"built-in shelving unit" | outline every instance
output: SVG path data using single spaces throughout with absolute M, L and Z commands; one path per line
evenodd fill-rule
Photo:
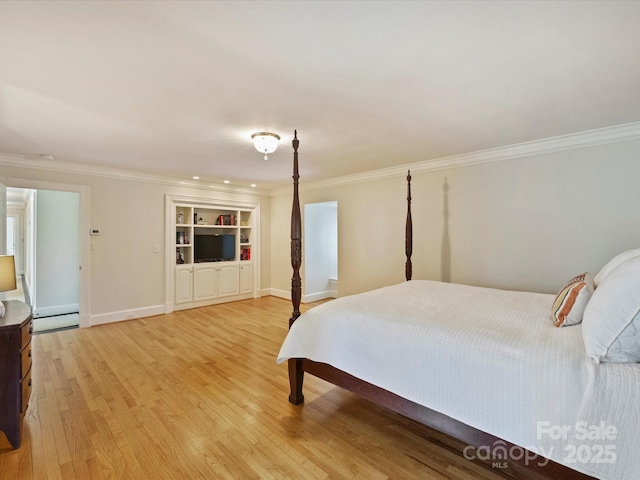
M 175 205 L 175 230 L 176 264 L 182 264 L 203 263 L 213 261 L 251 261 L 252 239 L 252 211 L 248 210 L 221 208 L 216 208 L 188 205 Z M 233 237 L 233 256 L 215 257 L 198 257 L 198 238 L 207 236 L 218 237 Z M 203 241 L 200 251 L 205 247 Z
M 259 205 L 248 205 L 216 204 L 177 199 L 168 196 L 167 201 L 171 233 L 170 238 L 172 271 L 171 284 L 172 301 L 166 310 L 171 311 L 254 297 L 258 291 L 256 287 L 257 267 L 257 233 L 254 227 L 259 214 Z

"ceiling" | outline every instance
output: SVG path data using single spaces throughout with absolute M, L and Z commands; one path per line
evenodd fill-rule
M 224 1 L 32 2 L 3 0 L 0 5 L 0 152 L 48 161 L 70 162 L 185 178 L 198 175 L 205 181 L 275 188 L 291 182 L 291 133 L 299 130 L 301 170 L 303 180 L 319 180 L 637 121 L 640 117 L 640 2 L 590 1 L 405 1 Z M 283 136 L 278 149 L 266 162 L 251 144 L 251 133 L 266 130 Z

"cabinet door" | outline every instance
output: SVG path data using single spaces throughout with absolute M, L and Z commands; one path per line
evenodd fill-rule
M 240 265 L 240 294 L 250 293 L 252 290 L 252 264 Z
M 194 291 L 193 300 L 196 301 L 212 299 L 217 297 L 217 279 L 218 273 L 214 263 L 207 265 L 199 265 L 194 267 Z
M 218 296 L 220 297 L 233 295 L 237 295 L 239 292 L 239 271 L 237 263 L 236 265 L 220 265 L 218 272 Z
M 175 277 L 175 303 L 178 304 L 190 302 L 192 301 L 193 291 L 192 267 L 180 267 L 176 268 Z

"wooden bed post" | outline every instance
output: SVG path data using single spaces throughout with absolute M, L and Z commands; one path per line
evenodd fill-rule
M 427 407 L 420 405 L 373 384 L 356 377 L 329 364 L 301 358 L 292 358 L 287 361 L 290 387 L 289 403 L 297 405 L 304 401 L 302 390 L 305 372 L 309 374 L 357 394 L 379 406 L 414 420 L 428 427 L 475 447 L 494 445 L 499 441 L 506 449 L 517 448 L 521 454 L 522 448 L 470 426 Z M 294 150 L 294 189 L 291 225 L 291 260 L 293 271 L 291 291 L 293 310 L 289 325 L 290 329 L 300 314 L 299 308 L 301 300 L 301 280 L 299 272 L 301 264 L 301 219 L 298 190 L 298 147 L 297 132 L 294 132 L 293 146 Z M 595 480 L 594 478 L 565 466 L 551 461 L 546 465 L 530 461 L 534 458 L 525 453 L 518 458 L 509 459 L 509 470 L 515 475 L 519 470 L 512 469 L 511 462 L 529 470 L 534 470 L 545 478 L 552 479 L 562 478 L 568 480 Z M 412 253 L 411 176 L 409 171 L 407 177 L 407 212 L 405 234 L 406 258 L 406 279 L 411 281 L 412 271 L 411 257 Z M 504 459 L 496 458 L 502 466 Z
M 293 270 L 291 285 L 291 297 L 293 308 L 292 316 L 289 321 L 289 329 L 300 315 L 301 291 L 301 282 L 300 271 L 302 254 L 301 253 L 302 243 L 301 238 L 302 234 L 301 229 L 301 217 L 298 188 L 299 180 L 298 157 L 298 151 L 299 141 L 297 138 L 297 131 L 294 131 L 294 137 L 292 144 L 294 150 L 293 171 L 293 201 L 291 219 L 291 263 Z M 294 404 L 301 404 L 304 400 L 302 390 L 304 375 L 303 359 L 289 359 L 288 364 L 290 391 L 289 401 Z
M 406 262 L 405 275 L 408 282 L 412 277 L 412 264 L 411 260 L 412 250 L 412 228 L 411 205 L 411 180 L 410 169 L 407 176 L 407 213 L 405 229 L 405 251 L 407 259 Z

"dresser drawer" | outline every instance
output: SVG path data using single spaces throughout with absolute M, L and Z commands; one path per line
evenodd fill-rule
M 32 325 L 32 321 L 30 321 L 21 327 L 21 347 L 19 348 L 24 348 L 24 346 L 28 344 L 31 340 L 33 328 Z
M 25 377 L 22 381 L 22 388 L 21 411 L 21 415 L 25 415 L 24 414 L 27 408 L 32 388 L 31 370 L 30 369 Z
M 24 378 L 27 373 L 31 369 L 32 359 L 32 346 L 30 343 L 21 351 L 21 374 L 20 379 Z
M 0 318 L 0 428 L 13 448 L 19 448 L 21 443 L 22 424 L 32 391 L 32 381 L 33 363 L 31 355 L 34 344 L 32 338 L 32 320 L 31 307 L 20 301 L 14 300 L 7 300 L 3 302 L 6 308 L 4 316 Z M 4 478 L 1 473 L 0 477 Z

